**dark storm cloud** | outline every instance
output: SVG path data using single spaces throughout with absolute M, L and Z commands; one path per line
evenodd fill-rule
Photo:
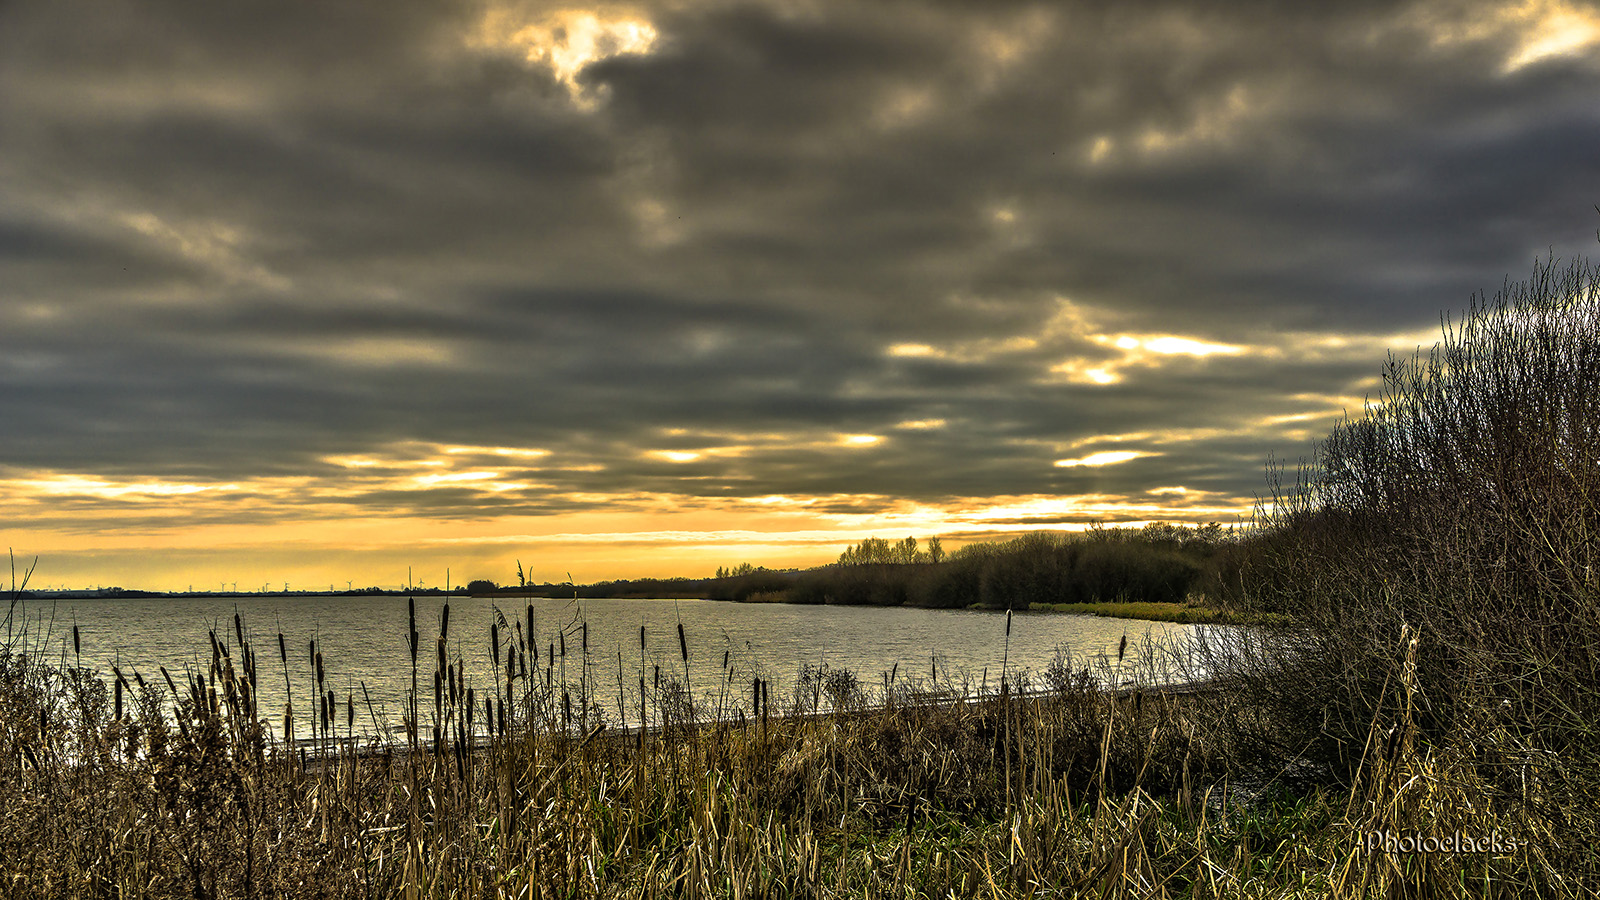
M 1383 336 L 1418 331 L 1547 252 L 1586 252 L 1600 186 L 1600 73 L 1583 52 L 1511 67 L 1533 26 L 1495 24 L 1489 4 L 1148 5 L 1108 4 L 680 4 L 634 11 L 658 31 L 649 52 L 599 57 L 566 80 L 505 23 L 540 26 L 552 9 L 508 6 L 487 38 L 488 3 L 93 4 L 21 2 L 0 14 L 0 463 L 18 470 L 214 482 L 341 473 L 325 459 L 415 442 L 549 450 L 549 460 L 500 477 L 533 487 L 355 488 L 353 506 L 440 516 L 573 511 L 594 495 L 873 495 L 833 501 L 839 510 L 996 495 L 1123 494 L 1174 484 L 1236 498 L 1254 494 L 1268 453 L 1292 456 L 1379 372 Z M 1243 349 L 1206 356 L 1124 352 L 1116 337 L 1173 335 Z M 1116 465 L 1060 467 L 1054 461 L 1120 447 L 1154 454 Z M 1351 350 L 1303 353 L 1294 342 L 1351 334 Z M 877 435 L 875 446 L 840 445 L 842 435 Z

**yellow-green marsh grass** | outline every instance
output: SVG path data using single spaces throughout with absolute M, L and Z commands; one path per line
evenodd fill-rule
M 132 690 L 122 719 L 115 718 L 103 681 L 74 669 L 53 668 L 20 651 L 0 656 L 0 854 L 4 894 L 20 897 L 1238 897 L 1512 896 L 1525 887 L 1549 896 L 1578 895 L 1542 857 L 1536 822 L 1485 801 L 1451 759 L 1412 743 L 1400 705 L 1395 733 L 1380 723 L 1354 787 L 1285 788 L 1237 760 L 1228 721 L 1251 712 L 1225 691 L 1179 694 L 1151 688 L 1115 694 L 1065 659 L 1031 678 L 1011 672 L 1004 696 L 964 699 L 897 676 L 889 690 L 835 713 L 780 719 L 738 705 L 731 720 L 697 723 L 688 696 L 663 685 L 647 714 L 667 730 L 626 731 L 573 707 L 591 687 L 554 679 L 562 657 L 504 645 L 493 723 L 462 686 L 460 659 L 432 654 L 436 691 L 399 744 L 356 734 L 354 695 L 322 697 L 317 741 L 294 749 L 274 739 L 250 704 L 254 650 L 222 635 L 203 674 Z M 1416 858 L 1366 852 L 1362 835 L 1384 829 L 1423 835 L 1492 828 L 1528 841 L 1512 854 Z

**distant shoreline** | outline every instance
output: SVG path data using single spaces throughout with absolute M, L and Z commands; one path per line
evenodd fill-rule
M 424 597 L 489 599 L 552 599 L 560 595 L 544 590 L 514 590 L 489 593 L 430 589 L 409 591 L 360 589 L 343 591 L 195 592 L 167 592 L 138 590 L 106 589 L 101 590 L 29 591 L 20 593 L 21 600 L 211 599 L 257 599 L 307 597 Z M 1272 617 L 1251 616 L 1188 603 L 1129 601 L 1108 601 L 1081 603 L 1036 603 L 1019 612 L 1054 614 L 1072 614 L 1186 624 L 1262 624 L 1272 621 Z M 719 600 L 698 592 L 644 596 L 635 594 L 596 599 L 702 600 L 720 602 L 801 604 L 782 598 L 782 592 L 758 593 L 745 600 Z M 965 608 L 1001 612 L 995 608 L 974 605 Z
M 1181 603 L 1141 602 L 1103 602 L 1099 603 L 1071 603 L 1037 604 L 1029 608 L 1030 612 L 1081 614 L 1108 617 L 1170 622 L 1182 624 L 1224 624 L 1229 625 L 1266 624 L 1278 620 L 1268 615 L 1250 615 L 1235 613 L 1204 606 Z
M 1124 601 L 1076 603 L 1035 603 L 1016 612 L 1051 614 L 1071 614 L 1185 624 L 1216 624 L 1233 625 L 1266 624 L 1278 621 L 1278 617 L 1267 615 L 1247 615 L 1187 602 Z M 753 593 L 746 599 L 727 602 L 807 605 L 788 599 L 783 591 Z M 997 612 L 1004 612 L 1001 608 L 973 604 L 963 609 Z M 856 606 L 871 604 L 822 604 L 827 605 Z
M 360 597 L 383 596 L 416 597 L 424 596 L 455 597 L 472 596 L 465 590 L 445 591 L 441 589 L 407 590 L 384 590 L 360 589 L 341 591 L 306 590 L 257 592 L 251 591 L 158 591 L 132 589 L 111 588 L 107 589 L 39 590 L 20 591 L 15 595 L 22 600 L 149 599 L 175 599 L 198 598 L 219 599 L 305 597 L 323 596 L 328 597 Z

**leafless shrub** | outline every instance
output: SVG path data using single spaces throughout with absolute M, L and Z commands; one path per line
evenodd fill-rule
M 1439 344 L 1385 365 L 1382 390 L 1362 415 L 1338 426 L 1292 480 L 1274 468 L 1241 584 L 1257 607 L 1288 611 L 1293 620 L 1210 646 L 1210 664 L 1225 672 L 1263 714 L 1248 730 L 1271 755 L 1302 754 L 1332 762 L 1352 777 L 1368 750 L 1373 726 L 1397 715 L 1391 692 L 1396 684 L 1410 684 L 1408 715 L 1422 743 L 1465 749 L 1485 785 L 1566 823 L 1566 851 L 1600 842 L 1600 823 L 1592 799 L 1600 790 L 1600 492 L 1600 269 L 1583 262 L 1564 265 L 1540 262 L 1527 281 L 1507 285 L 1491 299 L 1477 297 L 1460 320 L 1446 319 Z M 1404 634 L 1417 641 L 1410 655 L 1392 652 Z M 1538 770 L 1539 792 L 1525 787 L 1531 770 Z

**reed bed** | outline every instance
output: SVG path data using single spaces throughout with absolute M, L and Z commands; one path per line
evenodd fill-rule
M 1138 646 L 1117 668 L 1134 685 L 1116 691 L 1086 665 L 1062 656 L 1040 673 L 1001 671 L 998 695 L 958 691 L 935 665 L 925 678 L 811 669 L 780 699 L 760 677 L 699 698 L 687 690 L 690 635 L 677 634 L 685 681 L 640 661 L 641 701 L 628 728 L 608 717 L 588 676 L 586 628 L 576 621 L 540 648 L 532 627 L 501 617 L 486 635 L 451 636 L 447 608 L 431 646 L 422 642 L 414 614 L 407 646 L 414 689 L 398 740 L 356 726 L 369 713 L 359 692 L 331 688 L 316 642 L 297 649 L 278 634 L 256 643 L 241 620 L 211 640 L 203 673 L 96 673 L 46 660 L 39 641 L 14 634 L 0 660 L 0 894 L 17 897 L 574 897 L 1174 897 L 1581 896 L 1578 876 L 1559 867 L 1561 834 L 1493 791 L 1476 791 L 1472 765 L 1417 741 L 1411 684 L 1397 683 L 1371 727 L 1359 774 L 1350 785 L 1296 779 L 1244 754 L 1236 722 L 1258 714 L 1226 688 L 1187 693 L 1144 684 Z M 1370 835 L 1500 835 L 1520 843 L 1502 852 L 1408 853 L 1369 849 Z M 283 677 L 292 703 L 284 711 L 258 708 L 256 684 L 265 677 Z M 461 654 L 474 645 L 495 663 L 495 684 L 469 683 Z M 311 738 L 287 741 L 271 722 L 310 720 Z

